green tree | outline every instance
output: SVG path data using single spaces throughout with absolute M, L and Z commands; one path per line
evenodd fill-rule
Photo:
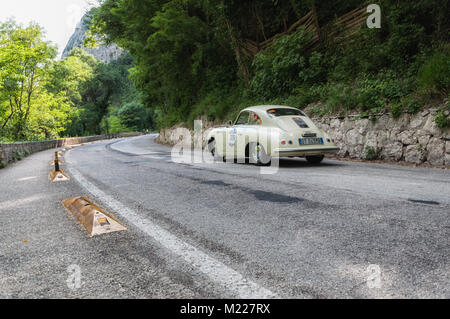
M 87 81 L 93 77 L 96 64 L 89 64 L 85 62 L 77 56 L 72 55 L 64 59 L 54 62 L 51 66 L 48 72 L 47 89 L 52 93 L 64 92 L 70 101 L 75 105 L 80 105 L 82 100 L 81 91 L 82 85 Z M 99 63 L 96 59 L 95 63 Z
M 143 105 L 136 101 L 128 103 L 121 107 L 118 111 L 118 118 L 120 119 L 120 123 L 126 127 L 134 131 L 141 131 L 145 129 L 150 128 L 152 123 L 147 110 Z
M 56 55 L 56 48 L 49 43 L 44 41 L 41 28 L 37 25 L 31 24 L 25 28 L 18 26 L 13 20 L 0 25 L 0 103 L 1 107 L 0 120 L 1 135 L 17 140 L 27 139 L 31 136 L 39 136 L 41 130 L 31 121 L 39 117 L 41 102 L 44 101 L 50 105 L 54 105 L 61 98 L 51 94 L 47 94 L 44 87 L 46 75 L 50 63 Z M 63 118 L 58 119 L 54 118 L 56 123 Z M 45 137 L 53 134 L 49 134 L 44 134 Z
M 229 116 L 244 102 L 250 100 L 259 103 L 281 103 L 285 101 L 302 106 L 314 102 L 323 102 L 325 111 L 338 112 L 358 108 L 363 111 L 375 112 L 401 101 L 411 101 L 418 92 L 416 80 L 420 66 L 424 66 L 418 79 L 425 83 L 439 63 L 439 79 L 432 79 L 434 85 L 445 86 L 446 66 L 443 58 L 424 64 L 441 42 L 448 43 L 450 21 L 446 15 L 450 8 L 449 0 L 416 1 L 381 0 L 382 29 L 368 29 L 364 23 L 364 17 L 360 17 L 361 27 L 348 37 L 342 31 L 346 27 L 336 24 L 338 17 L 368 5 L 366 0 L 326 0 L 320 1 L 262 0 L 105 0 L 93 13 L 91 31 L 103 37 L 106 42 L 114 42 L 128 50 L 135 60 L 135 66 L 131 71 L 132 78 L 141 94 L 143 103 L 157 114 L 156 124 L 167 127 L 178 122 L 191 120 L 197 115 L 207 115 L 213 118 Z M 310 46 L 306 43 L 307 35 L 298 28 L 290 28 L 310 11 L 318 13 L 306 21 L 309 30 L 312 26 L 319 41 Z M 415 104 L 407 110 L 418 110 Z

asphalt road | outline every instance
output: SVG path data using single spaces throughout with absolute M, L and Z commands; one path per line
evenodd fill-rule
M 52 151 L 39 153 L 0 171 L 0 297 L 113 298 L 225 298 L 229 297 L 296 298 L 450 298 L 450 170 L 328 160 L 317 166 L 307 164 L 304 159 L 282 159 L 275 175 L 260 174 L 260 168 L 252 165 L 225 163 L 174 163 L 171 158 L 171 148 L 154 143 L 154 135 L 100 142 L 72 149 L 65 154 L 63 167 L 71 177 L 70 182 L 49 183 L 47 177 Z M 127 226 L 128 230 L 90 238 L 71 214 L 62 207 L 61 200 L 78 195 L 88 195 Z M 71 289 L 66 285 L 69 265 L 78 265 L 81 272 L 82 284 L 80 288 Z

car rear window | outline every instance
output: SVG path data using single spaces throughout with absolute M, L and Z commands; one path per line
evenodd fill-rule
M 273 108 L 275 109 L 270 109 L 266 112 L 269 114 L 277 117 L 282 116 L 307 116 L 302 111 L 297 109 L 283 108 Z

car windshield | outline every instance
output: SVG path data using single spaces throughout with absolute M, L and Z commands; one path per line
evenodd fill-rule
M 300 110 L 296 109 L 286 108 L 273 108 L 275 109 L 270 109 L 266 112 L 269 114 L 277 117 L 282 116 L 306 116 L 305 113 Z

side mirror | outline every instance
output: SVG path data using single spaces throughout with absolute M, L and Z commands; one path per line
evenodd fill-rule
M 226 123 L 227 125 L 227 127 L 231 127 L 233 124 L 231 120 L 230 120 Z

